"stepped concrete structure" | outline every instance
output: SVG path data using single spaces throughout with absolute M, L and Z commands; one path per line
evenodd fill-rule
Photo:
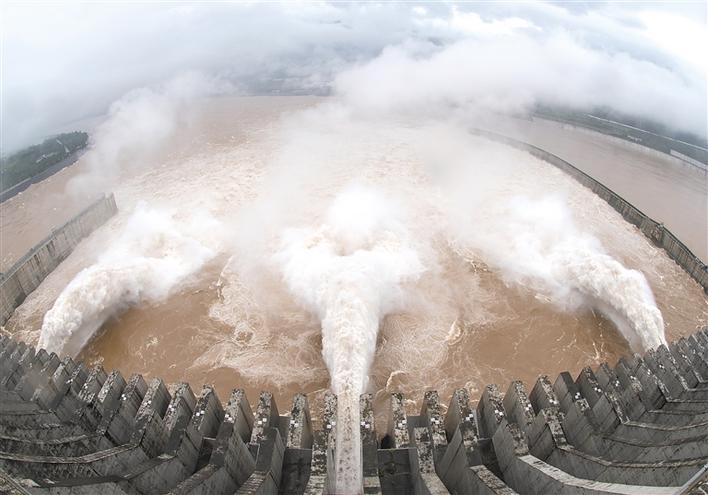
M 514 381 L 505 392 L 489 384 L 479 398 L 470 397 L 465 389 L 456 390 L 445 413 L 436 391 L 425 391 L 419 415 L 407 415 L 401 394 L 391 394 L 387 431 L 376 433 L 370 393 L 360 396 L 363 494 L 474 494 L 653 495 L 708 494 L 708 328 L 645 354 L 625 357 L 613 366 L 585 367 L 575 378 L 566 372 L 554 379 L 541 375 L 533 385 Z M 311 417 L 306 395 L 297 394 L 286 410 L 280 409 L 270 392 L 262 392 L 252 408 L 243 390 L 236 387 L 228 398 L 219 398 L 210 385 L 194 391 L 186 382 L 169 387 L 158 378 L 147 381 L 139 373 L 125 378 L 118 372 L 84 365 L 4 336 L 0 338 L 0 493 L 69 495 L 100 494 L 122 495 L 251 494 L 336 494 L 334 455 L 337 445 L 337 397 L 328 394 L 323 409 Z

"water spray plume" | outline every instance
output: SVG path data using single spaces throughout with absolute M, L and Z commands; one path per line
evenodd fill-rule
M 185 223 L 178 223 L 169 213 L 140 204 L 127 222 L 121 234 L 95 264 L 83 270 L 66 286 L 44 318 L 38 345 L 50 351 L 72 355 L 76 355 L 106 320 L 131 306 L 145 301 L 152 302 L 163 300 L 190 275 L 196 273 L 216 252 L 202 240 L 210 237 L 206 234 L 215 227 L 215 222 L 207 218 L 192 219 Z
M 379 322 L 384 315 L 401 307 L 404 301 L 404 284 L 417 280 L 424 269 L 417 252 L 411 246 L 409 235 L 399 216 L 400 211 L 377 191 L 361 187 L 349 187 L 334 200 L 323 224 L 317 229 L 290 229 L 283 233 L 281 250 L 275 255 L 289 289 L 303 305 L 321 319 L 323 356 L 331 377 L 331 389 L 338 395 L 337 448 L 337 490 L 343 493 L 358 493 L 361 489 L 361 466 L 359 432 L 359 398 L 367 386 L 369 369 L 375 353 Z
M 476 223 L 478 230 L 467 240 L 489 264 L 498 267 L 506 281 L 526 286 L 550 299 L 552 303 L 567 311 L 589 308 L 597 309 L 612 320 L 635 351 L 647 350 L 666 343 L 663 319 L 645 277 L 638 271 L 626 268 L 618 261 L 606 253 L 596 238 L 577 229 L 566 205 L 559 197 L 548 197 L 535 201 L 525 197 L 515 197 L 501 205 L 502 211 L 493 217 L 502 220 L 490 225 L 482 221 Z

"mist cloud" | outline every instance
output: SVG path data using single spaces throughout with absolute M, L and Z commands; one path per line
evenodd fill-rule
M 189 217 L 179 219 L 177 213 L 152 207 L 145 203 L 140 203 L 104 252 L 95 263 L 78 273 L 64 289 L 44 317 L 38 345 L 53 352 L 75 356 L 107 319 L 143 302 L 156 302 L 164 300 L 200 270 L 218 252 L 220 223 L 207 214 L 199 212 Z
M 134 171 L 145 166 L 151 155 L 161 149 L 179 126 L 189 125 L 191 104 L 199 98 L 231 91 L 232 87 L 227 82 L 198 73 L 184 73 L 160 85 L 136 89 L 129 92 L 110 106 L 107 119 L 98 126 L 92 136 L 92 146 L 85 159 L 87 171 L 73 178 L 67 185 L 68 192 L 77 196 L 89 196 L 97 191 L 106 190 L 127 170 Z
M 500 112 L 523 112 L 538 104 L 559 106 L 588 110 L 598 107 L 607 107 L 627 114 L 650 118 L 681 130 L 700 134 L 705 134 L 705 81 L 688 80 L 667 69 L 645 61 L 635 59 L 624 53 L 609 54 L 584 47 L 567 35 L 555 35 L 542 39 L 524 34 L 488 39 L 463 40 L 444 47 L 429 55 L 419 56 L 409 47 L 388 47 L 378 58 L 339 74 L 335 84 L 336 90 L 356 107 L 380 112 L 415 111 L 432 107 L 453 107 L 468 106 L 478 109 Z
M 425 97 L 435 89 L 455 103 L 468 98 L 492 107 L 521 106 L 536 101 L 582 106 L 609 105 L 705 135 L 706 67 L 700 48 L 707 35 L 704 4 L 586 4 L 529 3 L 471 4 L 242 3 L 225 5 L 155 4 L 108 5 L 104 4 L 25 5 L 8 3 L 2 6 L 3 38 L 2 153 L 6 153 L 56 131 L 83 125 L 75 120 L 106 113 L 110 103 L 136 87 L 153 86 L 187 71 L 196 71 L 226 79 L 249 92 L 330 93 L 333 81 L 350 96 L 357 81 L 369 86 L 405 75 L 423 75 L 421 88 L 404 90 L 404 95 Z M 381 60 L 397 62 L 391 72 L 365 79 L 366 67 L 382 68 Z M 441 75 L 473 83 L 470 96 Z M 337 75 L 354 67 L 347 77 L 337 79 Z M 449 59 L 459 57 L 452 72 Z M 442 71 L 438 77 L 425 70 Z M 487 99 L 482 92 L 493 89 Z

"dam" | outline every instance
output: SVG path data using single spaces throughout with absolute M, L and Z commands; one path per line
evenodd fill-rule
M 704 2 L 410 1 L 323 2 L 90 2 L 3 3 L 0 145 L 0 495 L 239 495 L 708 495 L 708 64 L 708 5 Z
M 425 391 L 419 415 L 406 414 L 401 393 L 390 395 L 386 430 L 377 434 L 370 393 L 362 395 L 359 401 L 363 494 L 467 494 L 702 495 L 708 487 L 708 328 L 694 334 L 641 355 L 625 356 L 612 366 L 586 367 L 575 377 L 565 371 L 556 377 L 541 375 L 533 385 L 514 380 L 506 391 L 488 384 L 479 398 L 470 397 L 467 389 L 456 390 L 450 398 L 441 398 L 435 390 Z M 243 388 L 234 388 L 225 403 L 209 385 L 195 391 L 185 382 L 169 388 L 160 378 L 145 380 L 139 373 L 124 377 L 120 372 L 94 368 L 3 336 L 0 344 L 0 488 L 7 494 L 210 494 L 338 494 L 333 460 L 338 441 L 337 397 L 328 393 L 323 409 L 311 415 L 306 395 L 297 394 L 289 404 L 278 406 L 271 392 L 261 392 L 252 407 Z M 450 400 L 445 415 L 441 408 L 443 400 Z

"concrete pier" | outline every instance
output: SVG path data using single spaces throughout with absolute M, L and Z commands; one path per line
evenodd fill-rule
M 407 415 L 402 394 L 391 394 L 386 432 L 375 433 L 371 394 L 361 395 L 362 493 L 434 495 L 448 494 L 689 495 L 706 494 L 708 479 L 708 328 L 645 354 L 623 357 L 617 364 L 583 368 L 576 378 L 564 372 L 554 380 L 542 375 L 531 387 L 514 380 L 504 393 L 495 385 L 486 386 L 475 407 L 466 389 L 456 390 L 445 413 L 435 390 L 426 392 L 419 416 Z M 332 494 L 337 493 L 335 468 L 337 400 L 331 393 L 326 396 L 324 409 L 312 417 L 306 395 L 295 395 L 288 413 L 282 415 L 271 392 L 262 392 L 253 411 L 243 390 L 236 387 L 224 405 L 211 386 L 204 386 L 197 395 L 186 382 L 169 387 L 157 377 L 148 383 L 137 373 L 126 379 L 118 372 L 86 367 L 6 337 L 0 337 L 0 493 L 70 495 L 103 493 L 120 494 Z

